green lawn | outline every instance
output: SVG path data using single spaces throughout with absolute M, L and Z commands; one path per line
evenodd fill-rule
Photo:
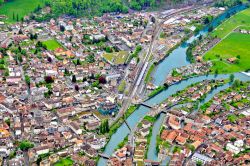
M 46 45 L 48 50 L 54 50 L 61 47 L 60 43 L 58 43 L 55 39 L 52 39 L 45 41 L 42 43 Z
M 18 15 L 19 20 L 29 13 L 35 11 L 33 10 L 39 6 L 37 5 L 43 6 L 44 4 L 44 0 L 10 0 L 9 2 L 5 2 L 0 8 L 0 15 L 5 15 L 8 17 L 6 21 L 10 23 L 16 22 L 17 16 Z M 13 18 L 13 13 L 15 17 L 15 19 L 13 19 Z
M 248 34 L 244 34 L 233 32 L 208 52 L 205 54 L 204 59 L 207 60 L 211 60 L 214 64 L 212 68 L 213 72 L 217 69 L 218 69 L 218 73 L 231 73 L 235 72 L 244 71 L 250 69 L 250 35 Z M 235 57 L 236 59 L 237 55 L 239 57 L 240 55 L 240 58 L 238 58 L 238 63 L 236 63 L 232 64 L 227 61 L 228 58 Z
M 119 51 L 121 52 L 106 53 L 102 56 L 106 59 L 106 60 L 112 64 L 118 65 L 121 64 L 125 64 L 128 57 L 128 52 L 126 51 Z
M 64 158 L 58 161 L 58 162 L 53 165 L 55 166 L 73 166 L 73 162 L 74 163 L 70 158 Z
M 222 38 L 224 37 L 231 32 L 236 28 L 239 26 L 250 26 L 250 8 L 247 9 L 242 11 L 234 15 L 224 22 L 219 26 L 212 32 L 212 35 L 215 36 Z

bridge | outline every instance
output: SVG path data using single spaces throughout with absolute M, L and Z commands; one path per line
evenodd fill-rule
M 128 124 L 126 118 L 124 121 L 127 126 L 128 127 L 130 131 L 132 131 L 129 125 Z
M 145 103 L 141 103 L 141 105 L 146 107 L 152 109 L 153 107 Z
M 99 153 L 98 155 L 103 158 L 105 159 L 109 159 L 111 158 L 107 155 L 103 153 Z

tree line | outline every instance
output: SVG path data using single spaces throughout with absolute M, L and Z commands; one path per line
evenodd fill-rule
M 104 13 L 112 12 L 116 12 L 127 13 L 129 9 L 130 8 L 134 10 L 142 10 L 143 8 L 156 6 L 161 0 L 46 0 L 46 5 L 51 7 L 53 15 L 58 16 L 64 14 L 72 15 L 77 16 L 84 16 L 101 15 Z

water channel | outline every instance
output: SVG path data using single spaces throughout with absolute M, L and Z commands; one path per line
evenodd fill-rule
M 153 74 L 154 84 L 157 85 L 162 85 L 168 74 L 173 68 L 184 66 L 189 64 L 186 58 L 186 52 L 188 45 L 196 39 L 201 35 L 207 34 L 208 30 L 208 26 L 203 29 L 197 35 L 193 36 L 176 49 L 166 58 L 160 63 Z M 202 81 L 206 79 L 224 79 L 229 78 L 229 74 L 224 74 L 216 76 L 212 75 L 205 76 L 201 76 L 185 80 L 177 84 L 171 86 L 157 95 L 147 101 L 146 103 L 153 106 L 160 103 L 170 96 L 174 94 L 178 91 L 181 90 L 194 83 Z M 112 136 L 106 147 L 105 146 L 104 154 L 111 156 L 118 144 L 124 140 L 124 139 L 130 132 L 128 128 L 124 122 Z M 153 128 L 153 132 L 148 153 L 149 153 L 148 158 L 152 160 L 157 161 L 158 159 L 156 151 L 156 137 L 159 132 L 160 126 L 163 120 L 163 116 L 159 117 Z M 151 110 L 141 105 L 138 109 L 127 118 L 127 122 L 131 129 L 134 129 L 139 121 Z M 228 10 L 213 21 L 212 24 L 214 27 L 224 20 L 225 20 L 227 15 L 233 13 L 240 11 L 246 8 L 244 5 L 232 8 Z M 244 74 L 240 73 L 235 73 L 235 79 L 239 79 L 243 81 L 250 80 L 250 77 Z M 106 165 L 107 160 L 100 158 L 98 162 L 98 166 L 102 166 Z M 213 93 L 209 94 L 205 100 L 206 100 L 213 95 L 218 91 L 223 89 L 219 89 Z M 224 86 L 223 85 L 224 89 L 228 86 Z

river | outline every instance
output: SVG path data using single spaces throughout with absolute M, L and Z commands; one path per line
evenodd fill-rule
M 190 43 L 191 43 L 201 35 L 207 34 L 208 30 L 208 26 L 207 26 L 197 34 L 198 35 L 193 36 L 176 49 L 166 58 L 158 65 L 155 71 L 152 76 L 154 81 L 153 83 L 156 85 L 162 85 L 164 82 L 168 74 L 172 69 L 190 64 L 187 60 L 186 55 L 186 51 Z M 171 86 L 157 95 L 147 101 L 146 103 L 153 106 L 160 103 L 170 96 L 174 94 L 178 91 L 181 90 L 194 83 L 202 81 L 206 79 L 222 79 L 229 78 L 229 74 L 224 74 L 216 76 L 212 75 L 205 76 L 201 76 L 185 80 L 177 84 Z M 104 154 L 111 156 L 118 144 L 124 140 L 124 139 L 130 132 L 128 128 L 124 122 L 112 136 L 106 147 L 105 146 Z M 139 121 L 151 110 L 141 105 L 138 109 L 127 118 L 127 122 L 131 129 L 134 129 Z M 154 160 L 158 160 L 156 149 L 156 135 L 158 134 L 161 122 L 163 120 L 162 116 L 159 117 L 160 122 L 156 122 L 154 128 L 152 138 L 149 149 L 149 153 L 148 158 Z M 246 6 L 238 6 L 228 10 L 213 21 L 212 24 L 215 28 L 221 21 L 225 20 L 228 13 L 230 14 L 236 12 L 243 10 Z M 243 81 L 250 80 L 250 77 L 241 73 L 235 73 L 235 79 L 239 79 Z M 100 158 L 98 162 L 98 166 L 102 166 L 106 165 L 107 160 Z

